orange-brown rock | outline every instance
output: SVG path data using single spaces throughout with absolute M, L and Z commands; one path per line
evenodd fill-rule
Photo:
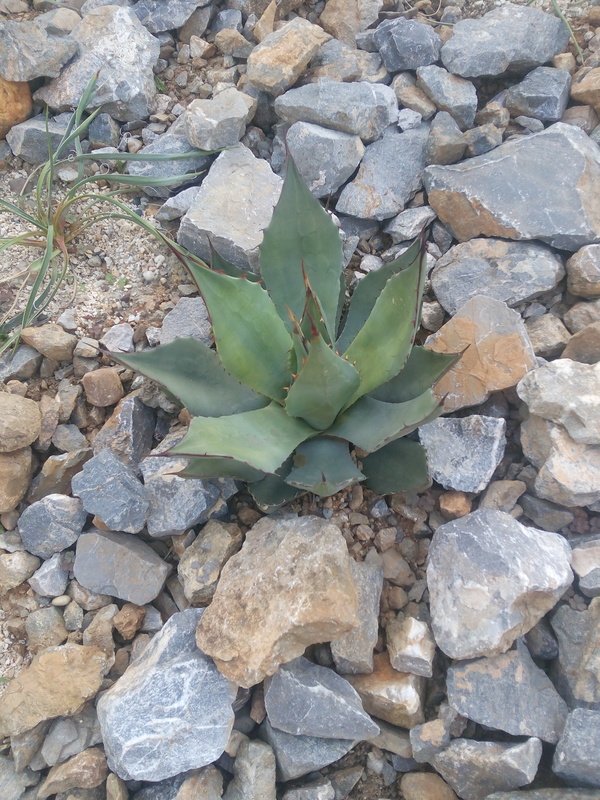
M 573 100 L 593 106 L 596 111 L 600 111 L 600 67 L 596 67 L 591 69 L 584 67 L 575 74 L 571 90 L 571 96 Z
M 445 518 L 450 520 L 459 518 L 471 512 L 472 502 L 463 491 L 447 491 L 440 496 L 439 501 L 440 511 Z
M 364 30 L 377 21 L 380 10 L 384 4 L 382 0 L 328 0 L 320 18 L 320 23 L 325 30 L 336 38 L 352 48 L 356 47 L 356 34 Z
M 18 82 L 8 81 L 0 76 L 0 139 L 4 138 L 8 132 L 13 126 L 26 120 L 31 115 L 32 109 L 32 98 L 28 82 Z
M 121 610 L 115 616 L 113 622 L 115 628 L 122 637 L 127 641 L 132 639 L 142 625 L 146 615 L 146 611 L 145 607 L 136 605 L 132 603 L 125 603 Z
M 86 398 L 91 405 L 101 407 L 113 405 L 120 401 L 124 395 L 123 387 L 117 369 L 110 367 L 106 367 L 86 373 L 83 377 L 82 382 L 86 396 Z
M 81 752 L 64 762 L 56 765 L 51 768 L 44 782 L 38 790 L 37 796 L 38 800 L 44 800 L 51 795 L 62 793 L 74 788 L 90 789 L 99 786 L 106 778 L 108 774 L 108 769 L 104 752 L 101 748 L 93 747 Z
M 30 447 L 25 447 L 19 450 L 7 453 L 0 453 L 0 513 L 12 511 L 26 494 L 30 481 L 33 462 L 32 451 Z

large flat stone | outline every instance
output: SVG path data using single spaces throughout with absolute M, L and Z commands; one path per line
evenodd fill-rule
M 600 242 L 600 209 L 596 202 L 596 187 L 600 179 L 600 149 L 581 129 L 562 123 L 558 123 L 539 133 L 507 141 L 490 152 L 451 166 L 430 166 L 425 170 L 424 181 L 430 204 L 443 222 L 449 224 L 460 242 L 482 235 L 516 240 L 525 239 L 538 239 L 560 249 L 574 251 L 586 245 Z M 545 197 L 545 202 L 540 204 L 539 197 Z M 569 175 L 569 181 L 563 180 L 563 175 Z

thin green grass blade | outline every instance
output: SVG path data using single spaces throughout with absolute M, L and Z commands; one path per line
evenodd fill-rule
M 284 481 L 289 484 L 299 489 L 312 492 L 323 497 L 329 496 L 365 478 L 350 456 L 348 442 L 324 436 L 320 436 L 298 445 L 293 458 L 293 466 Z
M 4 209 L 18 216 L 33 225 L 45 233 L 48 227 L 37 218 L 10 202 L 0 198 L 0 209 Z
M 460 358 L 460 354 L 453 355 L 435 352 L 426 348 L 414 346 L 405 366 L 400 373 L 389 381 L 370 392 L 369 396 L 381 401 L 391 403 L 405 402 L 420 395 L 435 384 L 449 370 L 455 365 Z
M 392 442 L 379 450 L 361 459 L 366 480 L 366 487 L 380 494 L 389 494 L 404 491 L 425 491 L 431 484 L 431 479 L 429 475 L 425 450 L 419 443 L 405 438 L 401 438 Z

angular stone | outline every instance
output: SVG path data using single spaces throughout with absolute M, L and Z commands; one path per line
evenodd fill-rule
M 456 800 L 456 795 L 450 787 L 437 775 L 425 773 L 408 773 L 403 775 L 400 784 L 401 791 L 405 800 Z
M 135 470 L 138 466 L 140 459 L 151 450 L 155 423 L 155 413 L 135 395 L 129 395 L 119 402 L 112 414 L 95 437 L 93 442 L 94 454 L 98 454 L 101 450 L 109 449 L 125 464 Z
M 356 178 L 343 189 L 336 205 L 337 212 L 361 218 L 381 220 L 397 215 L 421 187 L 425 158 L 425 150 L 428 134 L 427 126 L 423 126 L 401 133 L 391 127 L 387 129 L 379 140 L 370 145 L 366 149 Z M 394 163 L 394 170 L 389 169 L 389 163 Z
M 92 457 L 92 450 L 87 448 L 81 450 L 50 457 L 45 461 L 40 472 L 33 481 L 27 499 L 32 503 L 50 494 L 56 493 L 61 494 L 68 494 L 71 490 L 71 478 L 80 471 L 84 463 Z M 29 480 L 27 480 L 23 493 L 27 490 Z M 29 462 L 31 462 L 31 451 L 29 451 Z M 2 461 L 0 455 L 0 475 Z M 14 461 L 16 455 L 10 454 Z M 26 453 L 28 449 L 19 453 Z
M 392 83 L 392 88 L 400 105 L 421 114 L 423 119 L 428 119 L 436 113 L 437 108 L 424 92 L 416 86 L 416 79 L 411 72 L 402 72 L 394 77 Z
M 519 499 L 527 489 L 527 485 L 521 480 L 500 480 L 491 482 L 480 501 L 479 508 L 495 510 L 510 513 L 514 508 Z
M 534 736 L 544 741 L 555 744 L 561 736 L 568 713 L 567 705 L 559 695 L 548 677 L 533 661 L 526 646 L 521 642 L 517 642 L 517 649 L 493 657 L 458 663 L 449 668 L 447 679 L 448 703 L 461 714 L 480 724 L 518 736 Z
M 188 211 L 197 195 L 200 190 L 200 186 L 192 186 L 167 199 L 161 207 L 156 213 L 156 219 L 163 221 L 169 221 L 180 218 Z
M 435 642 L 427 624 L 412 617 L 407 617 L 403 620 L 391 620 L 386 627 L 386 642 L 391 665 L 395 670 L 425 677 L 433 677 L 433 660 L 436 648 Z
M 38 369 L 42 361 L 42 356 L 36 349 L 24 344 L 20 344 L 14 352 L 11 349 L 0 357 L 0 381 L 7 382 L 14 379 L 21 380 L 26 380 L 32 377 Z
M 412 758 L 419 763 L 426 763 L 431 761 L 434 756 L 442 752 L 448 745 L 453 737 L 461 734 L 464 730 L 467 721 L 448 706 L 446 707 L 450 713 L 411 728 L 409 735 L 409 741 L 412 752 Z M 456 720 L 461 720 L 460 725 L 456 726 Z
M 567 274 L 567 287 L 572 294 L 587 298 L 595 298 L 600 297 L 600 245 L 589 245 L 582 248 L 569 259 L 566 264 Z
M 356 135 L 335 131 L 310 123 L 300 121 L 293 124 L 286 133 L 285 142 L 303 179 L 315 197 L 325 197 L 336 192 L 356 170 L 365 152 L 361 139 Z
M 568 359 L 578 362 L 591 365 L 596 364 L 600 361 L 600 322 L 596 322 L 588 326 L 570 338 L 561 354 L 561 358 Z
M 286 23 L 276 31 L 267 35 L 252 52 L 247 62 L 247 80 L 257 88 L 274 96 L 279 96 L 294 84 L 321 46 L 330 36 L 317 26 L 298 17 Z
M 69 716 L 78 712 L 86 701 L 94 697 L 99 689 L 107 666 L 104 654 L 98 648 L 67 644 L 46 651 L 35 657 L 30 665 L 8 684 L 0 699 L 0 730 L 4 736 L 14 736 L 29 730 L 41 722 L 60 716 Z
M 550 622 L 558 641 L 558 659 L 554 662 L 551 675 L 560 693 L 570 708 L 579 707 L 600 711 L 600 671 L 597 666 L 600 656 L 600 599 L 594 598 L 586 611 L 575 611 L 567 605 L 561 605 L 553 615 Z
M 560 359 L 533 370 L 518 383 L 517 392 L 520 398 L 526 402 L 531 413 L 550 421 L 564 426 L 572 439 L 582 444 L 600 444 L 600 365 L 588 365 L 566 359 Z
M 435 164 L 440 165 L 452 164 L 462 159 L 466 148 L 466 140 L 458 125 L 448 112 L 442 111 L 437 113 L 431 125 L 425 151 L 425 161 L 427 165 Z
M 379 13 L 383 5 L 383 0 L 329 0 L 321 14 L 319 22 L 322 27 L 336 38 L 350 47 L 356 47 L 356 35 L 367 29 L 377 21 Z
M 321 778 L 299 787 L 287 790 L 281 800 L 334 800 L 338 796 L 334 787 L 331 781 L 325 778 Z
M 13 553 L 5 553 L 0 556 L 0 595 L 4 594 L 30 578 L 40 566 L 40 560 L 34 556 L 25 551 L 17 551 Z
M 335 38 L 323 44 L 311 62 L 304 78 L 305 83 L 315 81 L 321 78 L 328 78 L 339 81 L 350 82 L 361 78 L 363 70 L 362 61 L 367 64 L 374 54 L 367 54 L 348 47 Z M 379 58 L 375 54 L 375 61 Z M 382 61 L 379 59 L 379 67 Z
M 178 563 L 178 575 L 183 587 L 184 594 L 191 604 L 196 606 L 208 604 L 214 595 L 222 569 L 232 555 L 240 549 L 242 542 L 242 536 L 241 531 L 237 525 L 224 523 L 212 519 L 206 524 L 193 542 L 185 550 Z
M 110 5 L 100 7 L 89 12 L 73 30 L 71 36 L 79 46 L 79 54 L 55 79 L 35 93 L 35 98 L 47 103 L 52 109 L 67 110 L 76 107 L 86 86 L 93 75 L 98 72 L 97 87 L 87 108 L 94 108 L 101 105 L 105 113 L 120 121 L 131 121 L 149 116 L 156 91 L 152 69 L 158 58 L 160 49 L 160 42 L 142 26 L 132 9 Z
M 98 407 L 106 407 L 117 403 L 123 396 L 124 392 L 117 368 L 105 367 L 86 373 L 82 379 L 82 383 L 86 396 L 87 401 L 92 405 Z
M 188 107 L 184 116 L 185 131 L 187 140 L 195 147 L 206 150 L 214 150 L 235 145 L 240 141 L 257 108 L 257 100 L 232 87 L 224 90 L 211 99 L 199 99 L 192 101 Z
M 9 81 L 0 76 L 0 138 L 5 138 L 12 127 L 24 121 L 31 115 L 32 109 L 32 104 L 31 91 L 27 82 L 21 81 Z
M 292 735 L 278 730 L 271 726 L 267 718 L 260 727 L 260 735 L 273 749 L 276 759 L 278 778 L 283 781 L 289 781 L 319 769 L 340 759 L 350 751 L 355 743 L 351 740 L 329 739 L 314 737 Z
M 396 121 L 398 113 L 396 96 L 389 87 L 378 84 L 369 84 L 365 82 L 351 83 L 343 83 L 323 78 L 315 82 L 289 91 L 275 100 L 274 108 L 279 117 L 289 124 L 300 121 L 317 124 L 327 128 L 359 136 L 365 142 L 375 141 L 383 133 L 384 129 Z
M 159 32 L 172 30 L 183 26 L 198 6 L 205 5 L 204 0 L 141 0 L 134 5 L 135 13 L 147 30 L 154 34 Z
M 178 242 L 202 258 L 210 259 L 210 241 L 214 247 L 225 259 L 241 268 L 256 270 L 258 265 L 258 247 L 262 239 L 262 232 L 269 222 L 281 190 L 282 180 L 271 171 L 268 163 L 254 157 L 250 150 L 241 144 L 221 153 L 212 166 L 194 202 L 182 220 L 178 235 Z M 236 204 L 231 203 L 231 192 L 236 196 Z
M 104 753 L 100 748 L 89 748 L 62 764 L 52 767 L 45 780 L 38 790 L 37 797 L 43 800 L 51 795 L 66 791 L 73 788 L 94 788 L 103 783 L 107 776 L 108 770 Z
M 528 518 L 533 521 L 538 528 L 554 532 L 559 531 L 573 522 L 574 517 L 572 513 L 566 509 L 553 503 L 541 499 L 527 493 L 522 496 L 519 500 L 519 504 Z
M 38 782 L 38 774 L 29 769 L 18 769 L 13 759 L 7 756 L 0 756 L 0 788 L 3 800 L 32 800 L 36 796 L 34 788 L 31 792 L 27 792 L 27 787 L 34 785 Z
M 62 717 L 53 721 L 41 748 L 41 754 L 48 765 L 53 766 L 61 763 L 94 745 L 101 743 L 101 734 L 95 708 L 93 703 L 89 703 L 73 717 Z
M 437 299 L 448 313 L 454 315 L 466 301 L 477 295 L 487 296 L 503 301 L 511 307 L 525 300 L 531 300 L 555 287 L 565 274 L 561 259 L 549 248 L 535 243 L 520 243 L 491 238 L 481 238 L 462 243 L 453 247 L 437 261 L 431 276 L 433 289 Z
M 599 300 L 588 302 L 580 302 L 575 305 L 564 315 L 563 319 L 566 326 L 571 333 L 576 333 L 583 329 L 588 325 L 600 320 L 600 298 Z
M 265 681 L 265 706 L 270 723 L 277 729 L 291 734 L 324 738 L 367 739 L 378 734 L 379 728 L 364 711 L 358 694 L 347 681 L 330 669 L 312 663 L 304 658 L 298 658 L 280 667 L 276 673 Z
M 539 739 L 531 738 L 524 742 L 514 745 L 504 743 L 471 741 L 466 739 L 456 739 L 441 753 L 433 758 L 432 764 L 445 780 L 463 800 L 484 800 L 491 792 L 516 788 L 531 783 L 535 777 L 542 752 L 542 745 Z
M 236 687 L 218 672 L 210 659 L 196 647 L 194 632 L 204 610 L 188 609 L 172 616 L 139 657 L 129 666 L 124 674 L 101 698 L 98 704 L 98 712 L 109 768 L 124 780 L 139 780 L 160 781 L 188 770 L 202 767 L 216 760 L 224 751 L 232 728 L 234 717 L 231 707 L 236 695 Z
M 600 596 L 600 540 L 596 539 L 591 540 L 583 542 L 579 545 L 573 547 L 573 559 L 572 566 L 574 571 L 578 578 L 579 591 L 588 597 L 593 597 Z
M 503 457 L 506 444 L 506 420 L 490 417 L 474 415 L 460 418 L 440 418 L 419 427 L 419 438 L 427 453 L 429 469 L 432 478 L 447 489 L 478 493 L 486 488 Z
M 514 640 L 528 631 L 553 607 L 572 581 L 570 548 L 563 537 L 524 526 L 502 511 L 479 510 L 441 526 L 435 532 L 429 552 L 427 582 L 430 595 L 432 628 L 437 645 L 451 658 L 460 659 L 497 655 L 508 649 Z
M 526 326 L 529 337 L 535 353 L 539 356 L 545 359 L 554 359 L 561 355 L 570 339 L 572 338 L 560 319 L 549 313 L 537 317 L 533 317 L 526 320 Z
M 593 187 L 600 178 L 600 151 L 583 131 L 570 125 L 557 123 L 541 133 L 507 141 L 491 153 L 482 155 L 455 166 L 430 166 L 425 171 L 424 180 L 429 202 L 442 221 L 449 224 L 459 242 L 482 235 L 514 239 L 538 239 L 560 249 L 577 250 L 585 245 L 600 241 L 600 211 L 594 205 Z M 541 196 L 548 198 L 542 210 L 537 200 Z M 567 183 L 558 177 L 566 172 L 572 177 Z M 546 168 L 549 162 L 556 166 L 551 172 Z
M 32 400 L 6 392 L 0 392 L 0 453 L 9 453 L 24 448 L 33 442 L 39 435 L 41 428 L 41 416 L 38 404 Z
M 433 65 L 417 68 L 417 85 L 435 104 L 440 110 L 448 112 L 454 119 L 463 131 L 472 127 L 477 109 L 477 94 L 474 85 L 469 81 L 457 77 L 451 74 L 444 69 Z
M 52 11 L 30 20 L 3 20 L 0 24 L 0 73 L 5 81 L 26 82 L 43 76 L 55 78 L 67 62 L 76 54 L 78 49 L 76 41 L 68 35 L 61 35 L 52 25 Z
M 57 553 L 44 562 L 28 580 L 30 587 L 39 595 L 45 597 L 57 597 L 63 595 L 67 585 L 68 579 L 68 571 L 64 566 L 60 553 Z
M 440 397 L 445 397 L 444 407 L 447 412 L 482 403 L 490 396 L 491 392 L 514 386 L 530 370 L 536 366 L 537 361 L 520 315 L 498 300 L 477 295 L 465 303 L 451 320 L 426 340 L 426 345 L 435 352 L 462 353 L 460 360 L 436 385 L 436 394 Z
M 377 717 L 400 727 L 409 728 L 424 721 L 423 707 L 424 697 L 424 681 L 420 676 L 399 672 L 392 668 L 387 651 L 375 655 L 373 673 L 366 675 L 349 675 L 348 679 L 361 697 L 365 710 Z
M 378 622 L 381 594 L 383 586 L 383 570 L 381 564 L 367 560 L 361 563 L 352 560 L 350 565 L 358 595 L 359 616 L 360 620 L 358 627 L 331 642 L 331 652 L 337 671 L 343 674 L 353 674 L 370 673 L 373 669 L 373 653 L 378 637 Z
M 438 60 L 440 54 L 441 40 L 432 27 L 415 20 L 401 19 L 385 20 L 376 27 L 374 35 L 374 42 L 383 60 L 384 65 L 389 72 L 394 73 L 404 70 L 412 70 L 432 64 Z
M 19 532 L 24 544 L 28 551 L 42 558 L 49 558 L 75 543 L 85 524 L 87 515 L 80 500 L 60 494 L 50 494 L 26 508 L 19 518 L 18 525 Z
M 557 746 L 552 765 L 553 772 L 569 785 L 584 787 L 600 787 L 600 711 L 581 709 L 574 709 L 569 716 L 562 736 Z
M 90 124 L 87 130 L 87 135 L 90 142 L 90 145 L 93 150 L 105 147 L 118 147 L 120 139 L 120 126 L 109 114 L 99 113 Z
M 75 576 L 82 586 L 94 592 L 110 595 L 139 605 L 143 605 L 152 601 L 158 596 L 170 571 L 169 565 L 161 559 L 149 545 L 132 535 L 92 529 L 79 537 L 73 569 Z
M 77 451 L 86 446 L 88 442 L 84 434 L 73 424 L 63 424 L 57 426 L 52 436 L 51 442 L 58 451 L 65 452 Z M 56 406 L 60 406 L 57 401 Z
M 600 110 L 600 67 L 589 69 L 586 67 L 576 73 L 571 90 L 571 98 L 577 102 L 588 103 L 594 107 L 596 111 Z
M 513 116 L 525 115 L 546 122 L 556 122 L 560 120 L 567 106 L 572 81 L 571 76 L 567 70 L 550 67 L 538 67 L 528 74 L 523 81 L 510 87 L 507 92 L 505 104 Z
M 390 234 L 394 243 L 409 241 L 419 235 L 421 231 L 435 218 L 435 214 L 430 207 L 425 206 L 405 210 L 387 224 L 384 231 Z
M 167 344 L 178 338 L 187 337 L 192 337 L 210 346 L 212 342 L 211 327 L 207 308 L 202 297 L 181 297 L 174 308 L 166 314 L 161 328 L 159 340 L 161 345 Z
M 124 464 L 109 450 L 103 450 L 83 466 L 83 470 L 72 478 L 73 495 L 81 498 L 86 511 L 99 517 L 110 530 L 137 533 L 144 527 L 150 506 L 146 491 L 131 469 Z
M 279 665 L 301 655 L 309 644 L 335 639 L 358 625 L 358 599 L 345 543 L 338 528 L 318 518 L 306 516 L 301 518 L 279 519 L 263 518 L 249 531 L 241 551 L 230 559 L 224 567 L 213 600 L 199 626 L 197 636 L 198 646 L 214 658 L 220 670 L 239 685 L 250 687 L 276 671 Z
M 276 764 L 274 752 L 270 746 L 264 742 L 247 740 L 241 744 L 236 756 L 233 769 L 234 777 L 223 796 L 223 800 L 276 800 Z
M 453 35 L 442 47 L 441 58 L 444 65 L 450 72 L 465 77 L 477 77 L 499 75 L 509 70 L 522 72 L 545 63 L 564 50 L 568 43 L 568 32 L 556 17 L 533 8 L 507 3 L 500 8 L 496 8 L 477 19 L 467 19 L 457 22 L 453 28 Z
M 26 447 L 19 450 L 4 454 L 0 452 L 0 514 L 12 511 L 26 494 L 30 482 L 33 463 L 31 447 Z
M 55 606 L 47 606 L 29 614 L 25 623 L 25 627 L 29 649 L 33 653 L 37 653 L 48 648 L 60 645 L 67 639 L 68 633 L 64 625 L 62 614 Z

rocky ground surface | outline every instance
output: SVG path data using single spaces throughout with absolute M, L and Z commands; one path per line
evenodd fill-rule
M 419 429 L 434 483 L 426 494 L 377 497 L 358 486 L 322 502 L 307 497 L 266 518 L 233 480 L 184 480 L 174 475 L 182 460 L 152 458 L 181 437 L 190 418 L 151 383 L 112 363 L 101 348 L 131 352 L 189 335 L 212 342 L 207 310 L 186 276 L 151 237 L 126 221 L 106 221 L 73 247 L 73 275 L 40 325 L 27 329 L 14 356 L 0 358 L 0 796 L 4 800 L 455 800 L 598 800 L 600 785 L 600 205 L 600 6 L 564 5 L 584 60 L 558 17 L 526 5 L 388 0 L 233 0 L 221 6 L 195 0 L 88 0 L 58 9 L 38 0 L 0 0 L 0 168 L 1 197 L 14 198 L 47 151 L 43 104 L 51 108 L 50 133 L 59 136 L 91 75 L 99 69 L 101 114 L 89 132 L 87 148 L 169 153 L 228 147 L 221 155 L 130 166 L 130 173 L 166 176 L 202 168 L 203 177 L 128 200 L 134 210 L 205 258 L 209 239 L 238 266 L 255 266 L 258 245 L 279 193 L 286 142 L 311 190 L 335 213 L 345 245 L 347 288 L 393 257 L 429 222 L 429 274 L 419 341 L 440 352 L 466 352 L 438 386 L 448 413 Z M 4 279 L 27 263 L 25 250 L 0 265 Z M 2 309 L 15 303 L 17 285 L 6 279 L 0 286 Z M 0 236 L 22 231 L 9 215 L 1 215 Z M 68 167 L 58 176 L 60 192 L 74 179 Z

